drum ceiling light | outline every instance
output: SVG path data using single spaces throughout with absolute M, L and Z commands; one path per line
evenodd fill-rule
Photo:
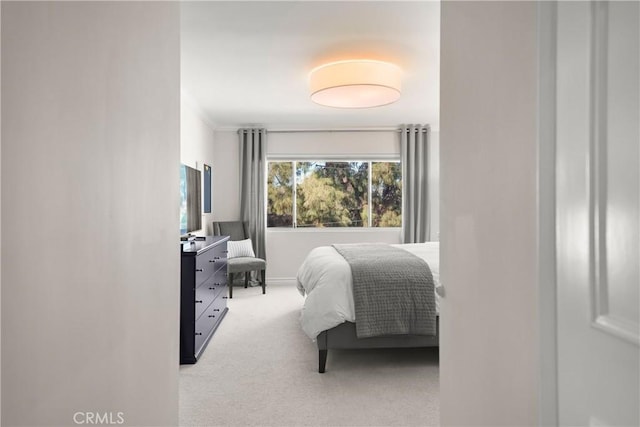
M 392 63 L 374 60 L 359 59 L 357 60 L 346 60 L 328 63 L 315 68 L 309 73 L 309 82 L 312 101 L 321 105 L 339 108 L 365 108 L 376 107 L 390 104 L 400 99 L 402 71 L 398 66 Z

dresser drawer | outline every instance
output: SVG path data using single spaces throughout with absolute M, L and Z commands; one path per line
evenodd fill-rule
M 212 275 L 215 270 L 214 264 L 206 255 L 206 253 L 196 257 L 195 264 L 196 264 L 195 271 L 195 286 L 198 287 Z
M 195 319 L 199 318 L 203 312 L 215 298 L 222 294 L 224 294 L 226 289 L 226 276 L 224 272 L 216 272 L 213 276 L 208 279 L 195 290 Z
M 227 306 L 226 300 L 221 297 L 217 297 L 210 306 L 207 311 L 207 315 L 211 316 L 211 315 L 215 316 L 214 318 L 216 322 L 220 320 Z
M 208 252 L 212 252 L 209 256 L 212 261 L 213 261 L 214 271 L 218 271 L 224 268 L 226 272 L 227 256 L 227 248 L 226 244 L 222 244 L 213 248 Z
M 208 281 L 196 289 L 195 296 L 195 319 L 200 318 L 203 313 L 209 306 L 216 296 L 218 292 L 217 287 L 213 286 L 211 282 Z
M 223 246 L 217 246 L 208 251 L 197 256 L 196 261 L 196 287 L 200 286 L 207 279 L 215 272 L 226 266 L 226 250 Z
M 213 328 L 216 322 L 218 316 L 212 312 L 207 311 L 203 316 L 196 321 L 195 330 L 195 351 L 196 357 L 199 357 L 203 345 L 211 334 Z
M 196 320 L 195 331 L 195 350 L 196 354 L 199 354 L 203 345 L 211 334 L 213 329 L 225 314 L 226 306 L 226 300 L 220 297 L 215 299 L 211 305 L 205 310 L 201 317 Z
M 220 294 L 223 291 L 227 289 L 227 269 L 225 268 L 219 270 L 214 273 L 212 277 L 208 280 L 209 286 L 215 288 L 216 295 Z

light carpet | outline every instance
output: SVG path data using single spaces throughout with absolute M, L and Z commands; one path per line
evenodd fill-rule
M 414 426 L 439 425 L 439 377 L 437 348 L 414 349 L 329 350 L 325 374 L 318 374 L 317 346 L 302 331 L 299 324 L 299 315 L 303 300 L 293 284 L 267 286 L 267 295 L 262 295 L 261 288 L 235 288 L 233 300 L 229 300 L 229 310 L 197 364 L 180 366 L 180 426 Z

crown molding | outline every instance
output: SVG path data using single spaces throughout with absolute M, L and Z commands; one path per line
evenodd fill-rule
M 181 102 L 187 105 L 195 112 L 197 116 L 201 119 L 214 131 L 220 130 L 216 124 L 205 111 L 198 102 L 189 92 L 184 89 L 181 89 Z

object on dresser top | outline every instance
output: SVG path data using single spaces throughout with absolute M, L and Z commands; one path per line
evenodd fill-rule
M 266 260 L 253 256 L 238 256 L 228 259 L 228 273 L 227 282 L 229 290 L 229 298 L 233 297 L 233 276 L 236 274 L 244 273 L 244 287 L 247 288 L 249 283 L 249 277 L 252 272 L 260 272 L 260 280 L 262 287 L 262 293 L 266 294 Z M 213 234 L 230 236 L 230 240 L 236 243 L 247 240 L 251 245 L 251 237 L 249 232 L 247 223 L 240 221 L 228 221 L 224 222 L 213 222 Z M 255 252 L 252 246 L 250 251 Z

